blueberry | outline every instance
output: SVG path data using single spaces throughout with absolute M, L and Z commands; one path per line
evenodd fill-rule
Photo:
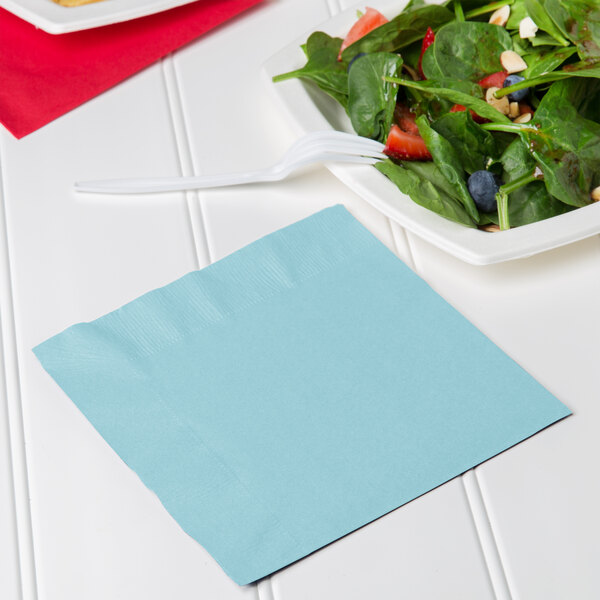
M 358 53 L 352 58 L 348 64 L 347 68 L 347 72 L 349 72 L 351 67 L 356 60 L 361 57 L 366 55 L 366 53 Z
M 495 196 L 499 188 L 502 183 L 498 177 L 489 171 L 481 170 L 473 173 L 469 178 L 467 184 L 468 189 L 478 209 L 485 213 L 494 212 L 497 208 L 497 204 Z
M 514 102 L 520 102 L 526 98 L 530 91 L 530 88 L 525 88 L 508 94 L 509 101 Z M 503 87 L 508 87 L 517 83 L 524 81 L 524 78 L 518 75 L 514 74 L 509 74 L 506 78 L 504 82 Z

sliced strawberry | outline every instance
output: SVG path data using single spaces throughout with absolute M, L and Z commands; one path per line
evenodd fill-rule
M 338 56 L 338 60 L 341 60 L 341 57 L 343 50 L 367 34 L 374 29 L 388 22 L 388 19 L 378 11 L 372 8 L 367 7 L 364 14 L 360 17 L 352 27 L 343 41 Z
M 397 125 L 393 125 L 390 131 L 386 141 L 385 147 L 383 152 L 392 158 L 402 160 L 429 160 L 432 158 L 421 136 L 408 133 L 404 131 Z
M 404 103 L 397 103 L 394 112 L 394 119 L 400 128 L 402 130 L 413 135 L 419 135 L 419 131 L 415 122 L 416 116 Z
M 478 123 L 482 123 L 489 122 L 489 119 L 484 118 L 480 116 L 471 109 L 469 109 L 472 117 L 474 121 Z M 450 112 L 461 112 L 466 110 L 465 106 L 459 104 L 455 104 L 450 110 Z
M 500 71 L 487 76 L 480 80 L 478 83 L 482 88 L 487 89 L 493 87 L 502 88 L 505 80 L 508 75 L 505 71 Z
M 418 70 L 422 78 L 426 80 L 426 78 L 422 70 L 422 62 L 425 52 L 430 45 L 434 42 L 435 38 L 435 34 L 431 27 L 428 27 L 424 38 L 422 44 L 421 52 L 418 63 Z

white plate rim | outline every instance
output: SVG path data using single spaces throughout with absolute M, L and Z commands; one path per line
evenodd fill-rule
M 0 0 L 0 7 L 48 33 L 55 35 L 64 34 L 122 22 L 161 12 L 199 0 L 104 0 L 74 7 L 66 7 L 58 4 L 52 0 Z
M 382 174 L 370 166 L 347 165 L 338 163 L 326 165 L 333 174 L 356 193 L 392 220 L 416 235 L 465 262 L 476 265 L 486 265 L 527 257 L 584 239 L 600 233 L 600 202 L 546 220 L 505 231 L 490 233 L 466 227 L 448 220 L 416 204 L 400 191 Z M 342 37 L 356 19 L 357 5 L 341 12 L 287 45 L 264 63 L 262 72 L 269 88 L 299 135 L 312 131 L 335 128 L 314 101 L 316 87 L 297 79 L 273 83 L 272 76 L 301 67 L 305 61 L 300 46 L 314 30 Z M 382 12 L 390 18 L 399 13 L 406 4 L 406 0 L 371 0 L 368 5 Z M 352 131 L 347 121 L 342 128 Z M 323 98 L 323 103 L 329 102 L 329 98 Z

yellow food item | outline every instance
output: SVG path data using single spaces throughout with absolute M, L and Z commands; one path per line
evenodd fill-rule
M 69 7 L 78 6 L 95 2 L 102 1 L 100 0 L 52 0 L 55 2 L 63 6 Z

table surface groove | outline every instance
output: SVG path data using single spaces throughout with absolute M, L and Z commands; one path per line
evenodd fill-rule
M 5 196 L 2 153 L 0 148 L 0 331 L 2 346 L 0 353 L 2 372 L 0 379 L 2 383 L 2 429 L 7 437 L 3 440 L 2 449 L 5 468 L 5 482 L 11 484 L 11 494 L 2 498 L 2 510 L 5 516 L 8 535 L 1 535 L 0 544 L 13 547 L 3 547 L 1 555 L 6 557 L 5 567 L 11 566 L 13 571 L 0 578 L 0 591 L 10 598 L 15 594 L 23 600 L 35 600 L 37 596 L 37 586 L 31 517 L 29 501 L 30 495 L 26 451 L 24 440 L 23 410 L 20 401 L 19 367 L 16 346 L 16 339 L 13 304 L 13 287 L 9 249 L 9 232 L 6 221 Z

